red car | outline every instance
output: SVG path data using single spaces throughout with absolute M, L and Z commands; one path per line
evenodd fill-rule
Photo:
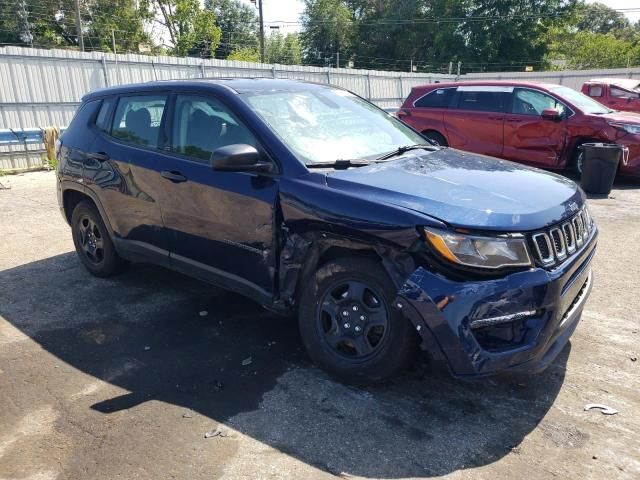
M 601 79 L 593 79 L 583 84 L 581 91 L 595 100 L 612 109 L 622 111 L 628 111 L 640 113 L 640 80 L 629 79 L 603 78 Z
M 565 86 L 528 82 L 487 81 L 483 82 L 443 83 L 415 87 L 396 115 L 431 140 L 438 144 L 550 169 L 571 168 L 581 174 L 582 168 L 581 144 L 591 142 L 615 143 L 628 147 L 619 168 L 619 174 L 640 176 L 640 114 L 614 111 L 579 92 Z

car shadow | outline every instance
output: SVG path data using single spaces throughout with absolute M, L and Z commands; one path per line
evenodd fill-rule
M 295 321 L 272 314 L 249 301 L 160 268 L 137 264 L 113 279 L 94 279 L 82 267 L 72 252 L 0 272 L 0 314 L 54 356 L 85 373 L 126 390 L 125 395 L 99 399 L 90 408 L 107 415 L 156 399 L 197 412 L 311 465 L 333 474 L 391 478 L 439 475 L 493 463 L 514 449 L 547 413 L 562 386 L 570 345 L 564 350 L 554 364 L 542 374 L 530 376 L 504 376 L 471 383 L 456 381 L 427 362 L 420 361 L 408 372 L 389 383 L 364 389 L 347 386 L 335 381 L 310 364 L 301 345 Z M 193 433 L 204 440 L 204 431 Z

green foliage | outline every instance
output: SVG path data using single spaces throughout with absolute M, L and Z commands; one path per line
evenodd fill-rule
M 302 60 L 301 46 L 297 34 L 291 33 L 285 36 L 279 32 L 272 32 L 271 35 L 265 38 L 265 63 L 290 64 L 300 64 Z
M 330 58 L 339 50 L 346 58 L 353 52 L 352 45 L 356 32 L 356 26 L 352 21 L 354 17 L 354 12 L 344 0 L 305 0 L 305 9 L 302 17 L 303 29 L 300 37 L 305 63 L 316 64 L 321 63 Z
M 254 8 L 248 5 L 244 4 L 239 0 L 205 0 L 204 4 L 206 9 L 214 13 L 216 20 L 216 25 L 221 29 L 222 35 L 222 39 L 215 51 L 215 58 L 226 59 L 232 52 L 242 50 L 246 52 L 254 48 L 257 51 L 259 44 L 258 29 L 259 31 L 258 19 Z
M 260 55 L 257 49 L 253 48 L 240 48 L 235 50 L 234 50 L 227 56 L 226 60 L 232 60 L 252 62 L 260 62 Z
M 221 30 L 216 24 L 216 19 L 213 11 L 201 8 L 199 0 L 154 0 L 164 20 L 163 24 L 166 28 L 170 36 L 172 45 L 172 53 L 178 56 L 192 56 L 197 55 L 204 58 L 211 57 L 220 43 L 221 35 Z
M 570 69 L 622 68 L 640 63 L 640 45 L 633 46 L 631 42 L 618 38 L 612 33 L 594 33 L 587 31 L 581 31 L 570 36 L 556 48 L 554 52 L 557 58 L 564 60 L 563 67 Z
M 3 23 L 0 32 L 0 43 L 31 45 L 38 47 L 79 47 L 74 0 L 27 0 L 18 2 L 12 7 L 8 7 L 2 11 Z M 86 50 L 112 50 L 112 31 L 115 33 L 116 50 L 137 52 L 139 43 L 152 43 L 149 35 L 144 30 L 145 23 L 151 20 L 153 13 L 150 9 L 149 0 L 88 0 L 81 3 L 81 17 Z
M 634 26 L 619 12 L 598 3 L 593 4 L 579 4 L 571 18 L 552 29 L 548 33 L 549 52 L 547 58 L 555 63 L 557 68 L 580 69 L 611 68 L 621 68 L 640 65 L 640 22 Z

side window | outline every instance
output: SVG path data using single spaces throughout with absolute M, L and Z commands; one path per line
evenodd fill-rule
M 172 138 L 173 151 L 180 154 L 200 160 L 209 161 L 213 151 L 221 147 L 234 144 L 248 144 L 257 147 L 257 142 L 251 133 L 231 112 L 226 106 L 213 98 L 187 95 L 178 95 L 176 99 Z
M 136 96 L 120 97 L 114 116 L 112 132 L 112 136 L 132 144 L 154 148 L 158 148 L 159 144 L 160 130 L 160 126 L 167 99 L 166 95 L 142 95 Z
M 540 116 L 545 109 L 556 109 L 560 114 L 564 116 L 566 112 L 566 107 L 554 98 L 542 92 L 525 89 L 516 89 L 513 98 L 512 113 L 517 114 L 525 115 Z
M 418 99 L 415 103 L 415 107 L 426 108 L 448 108 L 450 100 L 455 89 L 449 88 L 444 89 L 437 89 L 430 92 Z
M 458 108 L 464 110 L 469 110 L 491 112 L 504 112 L 504 101 L 505 93 L 497 91 L 459 90 Z
M 109 120 L 112 109 L 115 102 L 113 98 L 108 98 L 103 100 L 95 122 L 96 126 L 101 130 L 107 133 L 110 133 L 110 127 Z
M 603 95 L 603 89 L 601 85 L 593 85 L 589 86 L 589 96 L 592 97 L 602 97 Z
M 618 98 L 624 98 L 622 99 L 632 98 L 636 98 L 640 97 L 640 94 L 636 93 L 629 92 L 629 91 L 618 88 L 614 86 L 611 86 L 611 96 Z

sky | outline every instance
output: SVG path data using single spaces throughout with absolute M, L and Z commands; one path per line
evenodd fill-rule
M 297 22 L 303 10 L 303 0 L 263 0 L 263 11 L 266 25 L 273 24 L 278 21 L 293 22 Z M 627 12 L 626 15 L 633 23 L 640 19 L 640 4 L 639 0 L 597 0 L 601 3 L 615 9 L 629 9 L 634 8 L 639 10 L 632 12 Z M 280 24 L 280 30 L 284 33 L 300 30 L 300 25 L 290 25 Z M 241 0 L 244 2 L 250 5 L 250 0 Z M 588 0 L 589 3 L 594 3 L 595 0 Z

